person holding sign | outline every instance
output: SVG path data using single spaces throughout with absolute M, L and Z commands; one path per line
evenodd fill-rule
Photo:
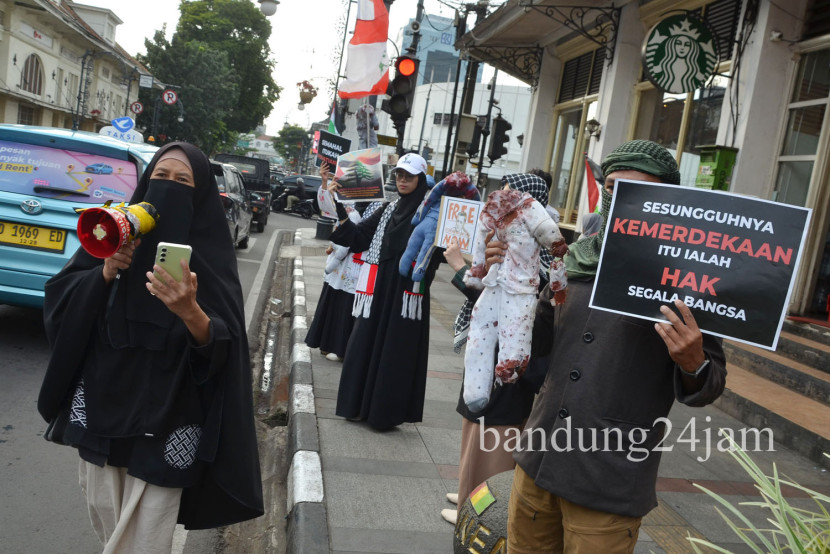
M 689 308 L 679 299 L 672 309 L 665 305 L 660 308 L 667 321 L 659 324 L 588 307 L 607 223 L 603 221 L 599 232 L 571 245 L 565 260 L 568 276 L 568 299 L 562 306 L 551 307 L 548 290 L 538 302 L 533 334 L 532 356 L 550 356 L 550 366 L 513 458 L 517 463 L 509 505 L 508 550 L 513 554 L 573 551 L 600 552 L 632 552 L 636 544 L 642 517 L 657 505 L 655 486 L 668 414 L 675 399 L 689 406 L 704 406 L 714 401 L 724 390 L 726 374 L 725 359 L 720 338 L 702 335 Z M 663 147 L 651 141 L 633 140 L 618 146 L 601 164 L 606 183 L 601 193 L 603 219 L 609 212 L 616 179 L 679 184 L 680 177 L 674 157 Z M 489 243 L 487 251 L 489 261 L 498 261 L 505 253 L 502 244 Z
M 400 275 L 398 265 L 413 229 L 411 220 L 427 192 L 426 162 L 420 155 L 409 153 L 400 158 L 395 169 L 396 187 L 400 197 L 357 225 L 349 220 L 341 202 L 336 205 L 340 224 L 329 237 L 332 242 L 349 247 L 354 251 L 369 250 L 358 281 L 355 303 L 358 316 L 346 349 L 337 399 L 336 415 L 352 420 L 364 420 L 375 429 L 388 429 L 405 422 L 419 422 L 422 418 L 426 383 L 429 336 L 429 288 L 440 260 L 436 255 L 423 280 L 416 284 L 409 277 Z M 420 296 L 421 311 L 418 318 L 407 318 L 402 313 L 406 296 Z M 333 183 L 335 190 L 341 185 Z
M 319 348 L 322 355 L 332 361 L 340 361 L 344 357 L 348 341 L 354 322 L 352 311 L 356 283 L 360 265 L 360 253 L 355 253 L 345 246 L 328 246 L 324 282 L 314 316 L 304 341 L 311 348 Z M 337 213 L 332 194 L 327 188 L 331 176 L 329 164 L 323 162 L 319 171 L 322 182 L 317 194 L 321 212 L 336 217 Z M 357 224 L 362 218 L 356 210 L 349 208 L 349 219 Z M 367 217 L 374 211 L 370 205 L 363 215 Z

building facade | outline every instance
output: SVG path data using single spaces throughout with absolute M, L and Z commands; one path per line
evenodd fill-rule
M 813 211 L 804 252 L 791 299 L 790 312 L 827 320 L 830 285 L 830 130 L 827 111 L 830 95 L 830 5 L 827 0 L 793 0 L 785 4 L 763 0 L 637 0 L 618 2 L 586 2 L 584 7 L 558 7 L 554 0 L 508 0 L 456 43 L 470 55 L 520 79 L 533 87 L 521 167 L 545 167 L 555 176 L 550 201 L 561 213 L 563 226 L 579 229 L 587 205 L 583 189 L 585 152 L 597 162 L 626 139 L 651 139 L 670 149 L 680 164 L 683 186 L 694 186 L 702 153 L 712 144 L 734 153 L 735 163 L 723 189 L 742 194 L 807 207 Z M 648 70 L 649 49 L 643 43 L 655 26 L 671 15 L 685 13 L 705 22 L 713 34 L 714 74 L 695 90 L 672 94 L 672 85 L 653 76 L 660 68 Z M 685 33 L 670 28 L 660 40 Z
M 455 48 L 456 31 L 454 20 L 437 15 L 424 14 L 422 21 L 418 26 L 420 37 L 416 54 L 421 63 L 419 68 L 418 85 L 432 83 L 455 82 L 458 68 L 459 53 Z M 412 29 L 416 19 L 411 19 L 408 25 L 400 30 L 396 44 L 401 44 L 401 53 L 405 52 L 411 47 L 414 36 Z M 468 61 L 462 60 L 459 73 L 462 77 L 466 74 Z M 481 82 L 483 68 L 479 67 L 475 79 L 476 83 Z
M 116 27 L 123 22 L 110 10 L 63 1 L 31 0 L 24 2 L 0 1 L 0 122 L 60 127 L 96 131 L 115 118 L 133 114 L 129 108 L 138 98 L 139 81 L 142 75 L 153 81 L 147 69 L 115 43 Z

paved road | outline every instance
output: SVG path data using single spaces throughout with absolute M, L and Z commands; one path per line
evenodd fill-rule
M 55 446 L 41 438 L 46 426 L 36 411 L 36 398 L 49 355 L 42 325 L 42 311 L 0 305 L 0 430 L 0 551 L 18 554 L 79 554 L 100 552 L 100 546 L 90 527 L 85 505 L 77 483 L 77 455 L 72 449 Z M 258 302 L 262 302 L 270 284 L 266 279 L 277 232 L 281 229 L 293 230 L 299 227 L 313 227 L 316 222 L 293 216 L 272 214 L 263 233 L 253 233 L 248 249 L 238 251 L 237 257 L 250 328 L 258 323 L 250 319 Z M 206 552 L 204 545 L 213 543 L 214 532 L 188 533 L 183 552 Z

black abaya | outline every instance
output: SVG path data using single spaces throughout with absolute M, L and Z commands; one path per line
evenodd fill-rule
M 364 419 L 373 427 L 381 429 L 388 428 L 407 422 L 422 421 L 428 358 L 429 332 L 429 288 L 440 256 L 434 256 L 425 276 L 421 319 L 407 319 L 401 315 L 404 292 L 413 290 L 413 281 L 399 274 L 398 265 L 412 230 L 411 219 L 427 191 L 425 179 L 421 180 L 416 190 L 400 199 L 388 226 L 384 231 L 370 313 L 367 318 L 357 317 L 350 337 L 343 363 L 336 410 L 337 415 L 352 419 Z M 382 209 L 358 225 L 346 221 L 331 234 L 330 241 L 361 251 L 367 249 L 381 219 Z
M 352 331 L 343 364 L 335 414 L 343 417 L 365 419 L 373 427 L 381 429 L 395 426 L 405 422 L 418 422 L 422 420 L 427 373 L 429 334 L 429 286 L 435 274 L 435 266 L 431 266 L 426 275 L 421 320 L 401 318 L 403 291 L 413 283 L 398 273 L 397 264 L 400 253 L 393 263 L 380 263 L 371 313 L 368 319 L 358 318 Z
M 314 316 L 304 341 L 311 348 L 318 348 L 322 351 L 334 353 L 340 358 L 344 358 L 349 338 L 352 331 L 355 319 L 352 315 L 352 308 L 355 294 L 346 291 L 332 288 L 328 283 L 324 283 Z

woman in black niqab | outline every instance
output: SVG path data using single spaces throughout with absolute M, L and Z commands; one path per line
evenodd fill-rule
M 129 203 L 145 201 L 154 205 L 160 215 L 156 228 L 140 239 L 128 267 L 109 280 L 104 260 L 93 257 L 80 247 L 62 271 L 46 283 L 44 322 L 52 352 L 38 400 L 38 412 L 52 424 L 68 417 L 69 425 L 46 438 L 77 447 L 83 463 L 127 469 L 127 474 L 152 485 L 182 489 L 177 521 L 192 529 L 216 527 L 257 517 L 263 513 L 261 481 L 254 425 L 250 367 L 242 295 L 232 241 L 208 158 L 196 147 L 179 141 L 160 148 L 146 169 Z M 171 304 L 164 284 L 147 276 L 152 272 L 157 243 L 164 241 L 191 245 L 191 261 L 182 283 L 195 298 Z M 192 170 L 194 188 L 182 183 L 174 173 L 153 177 L 161 160 L 174 158 Z M 204 334 L 192 333 L 192 319 L 205 323 Z

